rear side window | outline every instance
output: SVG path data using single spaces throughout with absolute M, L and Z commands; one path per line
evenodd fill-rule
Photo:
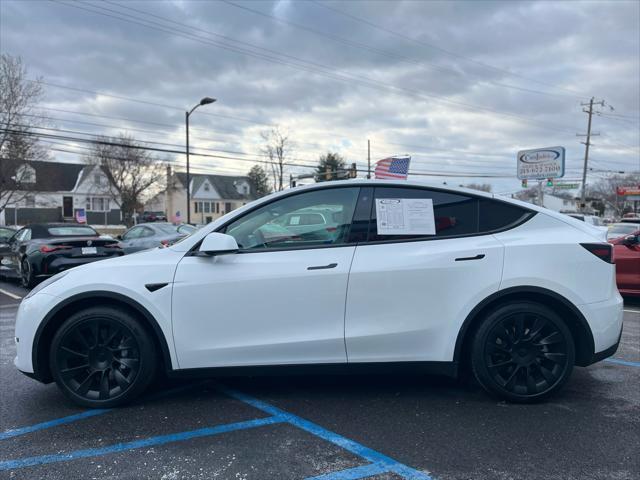
M 372 207 L 372 220 L 370 224 L 369 241 L 392 241 L 423 238 L 425 239 L 443 237 L 460 236 L 478 233 L 479 215 L 478 209 L 479 203 L 477 198 L 461 194 L 418 188 L 377 187 L 374 196 L 375 200 L 380 199 L 431 199 L 433 203 L 436 231 L 436 235 L 378 235 L 377 226 L 376 209 Z
M 511 204 L 504 202 L 484 198 L 479 200 L 480 204 L 479 229 L 481 233 L 504 229 L 516 225 L 532 215 L 532 212 Z

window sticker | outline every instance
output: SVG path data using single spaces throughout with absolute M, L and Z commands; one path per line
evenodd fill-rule
M 300 223 L 300 216 L 292 216 L 289 221 L 289 225 L 299 225 Z
M 436 235 L 433 205 L 432 199 L 389 199 L 376 199 L 377 231 L 379 235 Z

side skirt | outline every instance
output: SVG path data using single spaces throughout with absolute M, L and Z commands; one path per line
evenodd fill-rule
M 429 374 L 440 375 L 454 378 L 458 376 L 458 362 L 373 362 L 371 363 L 307 364 L 284 365 L 247 366 L 196 368 L 173 370 L 168 371 L 167 375 L 172 378 L 196 378 L 230 376 L 278 376 L 315 374 L 319 375 L 378 374 Z

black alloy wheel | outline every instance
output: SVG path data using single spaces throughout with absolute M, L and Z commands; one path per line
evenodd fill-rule
M 32 288 L 35 286 L 35 282 L 33 273 L 33 269 L 30 262 L 25 257 L 21 263 L 20 273 L 21 285 L 25 288 Z
M 109 307 L 94 307 L 74 314 L 67 320 L 56 334 L 52 343 L 50 361 L 52 373 L 59 387 L 74 401 L 84 406 L 103 408 L 119 405 L 132 399 L 144 390 L 153 377 L 156 363 L 153 342 L 140 322 L 127 311 Z
M 472 355 L 472 365 L 476 378 L 485 389 L 508 400 L 516 402 L 530 402 L 544 399 L 564 385 L 571 373 L 575 358 L 575 347 L 571 333 L 561 318 L 550 309 L 540 304 L 525 302 L 505 304 L 489 314 L 478 330 L 474 343 Z

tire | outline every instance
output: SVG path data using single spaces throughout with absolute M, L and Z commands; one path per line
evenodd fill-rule
M 96 306 L 77 312 L 64 322 L 53 337 L 50 352 L 50 366 L 52 375 L 58 386 L 69 399 L 82 406 L 93 408 L 109 408 L 125 404 L 140 395 L 152 381 L 155 375 L 157 359 L 153 339 L 138 319 L 126 310 L 114 307 Z
M 471 363 L 474 376 L 483 388 L 492 394 L 512 402 L 527 403 L 544 400 L 562 388 L 570 376 L 573 368 L 575 357 L 575 345 L 570 331 L 560 316 L 546 306 L 532 302 L 511 302 L 498 307 L 487 315 L 477 330 L 472 344 Z
M 21 263 L 20 273 L 20 277 L 21 285 L 25 288 L 30 289 L 34 287 L 36 283 L 33 273 L 33 268 L 27 258 L 24 258 Z

